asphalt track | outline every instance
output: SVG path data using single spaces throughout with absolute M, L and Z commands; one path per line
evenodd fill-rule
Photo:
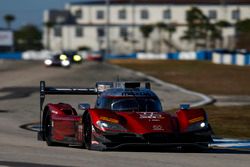
M 135 74 L 123 70 L 119 70 L 107 64 L 91 63 L 85 63 L 78 66 L 73 66 L 70 70 L 59 68 L 46 68 L 39 62 L 0 61 L 0 166 L 10 166 L 14 167 L 19 166 L 31 167 L 36 166 L 46 166 L 50 167 L 59 166 L 92 166 L 96 167 L 105 166 L 109 167 L 146 166 L 159 166 L 188 167 L 195 166 L 209 167 L 213 166 L 218 167 L 247 167 L 250 163 L 250 152 L 246 150 L 230 149 L 217 148 L 206 152 L 198 153 L 186 153 L 170 150 L 136 150 L 138 149 L 104 152 L 90 151 L 73 147 L 48 147 L 44 142 L 36 141 L 36 133 L 19 128 L 20 126 L 29 123 L 38 122 L 39 116 L 39 97 L 38 86 L 40 80 L 45 80 L 48 85 L 59 86 L 72 86 L 85 87 L 94 86 L 95 82 L 101 80 L 114 80 L 118 77 L 124 80 L 145 80 L 145 78 L 139 77 Z M 152 86 L 160 96 L 165 108 L 169 109 L 177 107 L 179 103 L 188 102 L 200 102 L 200 97 L 194 96 L 155 84 Z M 47 98 L 47 101 L 57 102 L 59 101 L 68 102 L 75 106 L 79 103 L 88 101 L 93 105 L 94 101 L 94 97 L 71 96 L 52 96 Z

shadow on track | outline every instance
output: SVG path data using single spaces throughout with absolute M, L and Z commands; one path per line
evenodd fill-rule
M 196 148 L 189 150 L 184 150 L 180 148 L 145 148 L 141 148 L 135 147 L 137 148 L 123 148 L 115 150 L 108 150 L 111 152 L 146 152 L 163 153 L 192 153 L 209 154 L 250 154 L 250 150 L 248 149 L 240 149 L 222 148 L 211 148 L 206 150 L 196 149 Z
M 62 167 L 58 165 L 52 165 L 40 164 L 34 163 L 18 162 L 12 162 L 4 161 L 0 161 L 0 166 L 16 167 Z M 64 167 L 66 167 L 65 165 Z
M 0 100 L 7 100 L 23 98 L 31 96 L 31 94 L 36 93 L 34 92 L 39 92 L 39 88 L 37 87 L 7 87 L 0 89 L 0 92 L 6 92 L 9 94 L 0 97 Z
M 112 150 L 106 150 L 109 152 L 146 152 L 165 153 L 172 153 L 170 152 L 177 153 L 192 153 L 217 154 L 250 154 L 250 149 L 238 149 L 219 147 L 213 147 L 209 149 L 205 150 L 197 149 L 192 149 L 184 150 L 180 148 L 170 148 L 154 147 L 144 147 L 138 146 L 136 147 L 123 147 L 118 149 Z M 39 123 L 28 123 L 30 124 L 21 125 L 20 128 L 36 132 L 40 129 Z M 72 148 L 78 149 L 82 149 L 82 148 L 75 146 L 69 146 Z M 64 146 L 65 148 L 65 144 L 60 146 Z

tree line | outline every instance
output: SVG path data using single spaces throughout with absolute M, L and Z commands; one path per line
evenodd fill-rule
M 194 44 L 194 50 L 201 49 L 214 49 L 218 48 L 223 49 L 223 44 L 224 38 L 222 34 L 223 28 L 232 27 L 235 29 L 235 49 L 242 49 L 242 48 L 250 50 L 250 45 L 249 47 L 250 39 L 250 19 L 240 20 L 233 24 L 225 20 L 220 20 L 212 24 L 210 20 L 198 7 L 194 7 L 187 11 L 186 20 L 186 25 L 187 29 L 183 33 L 180 40 L 184 40 Z M 173 45 L 172 38 L 173 34 L 175 33 L 178 25 L 173 23 L 167 23 L 160 22 L 155 24 L 141 25 L 140 30 L 144 38 L 144 51 L 148 51 L 147 45 L 150 34 L 153 32 L 154 28 L 158 29 L 159 35 L 158 43 L 159 48 L 162 46 L 161 43 L 163 40 L 162 32 L 168 32 L 169 36 L 167 40 L 167 44 L 171 53 Z M 159 54 L 163 50 L 158 49 Z M 219 46 L 216 46 L 217 41 L 219 42 Z M 175 50 L 179 50 L 176 47 Z
M 11 14 L 7 14 L 3 16 L 3 18 L 6 24 L 6 29 L 12 30 L 14 34 L 14 41 L 15 51 L 35 50 L 39 50 L 43 48 L 41 40 L 42 40 L 42 33 L 37 26 L 30 24 L 29 24 L 22 26 L 17 30 L 13 30 L 12 28 L 12 24 L 16 19 L 17 18 L 13 15 Z
M 189 42 L 194 44 L 194 50 L 201 49 L 208 49 L 223 48 L 223 44 L 224 38 L 222 34 L 223 28 L 230 27 L 235 28 L 235 39 L 236 45 L 235 49 L 240 48 L 244 48 L 250 50 L 250 19 L 239 20 L 234 24 L 230 23 L 225 20 L 221 20 L 212 23 L 208 17 L 197 7 L 194 7 L 187 11 L 186 20 L 186 29 L 183 33 L 181 39 Z M 174 23 L 169 23 L 159 22 L 155 24 L 150 24 L 142 25 L 139 29 L 143 37 L 143 49 L 146 53 L 148 50 L 148 41 L 153 31 L 156 30 L 158 34 L 158 40 L 156 46 L 157 52 L 161 53 L 163 50 L 162 46 L 167 45 L 169 53 L 173 51 L 178 50 L 178 46 L 175 45 L 172 39 L 174 33 L 176 32 L 178 25 Z M 19 51 L 34 49 L 37 50 L 44 48 L 50 49 L 50 42 L 49 38 L 47 38 L 47 46 L 42 46 L 41 39 L 42 41 L 42 32 L 34 25 L 29 24 L 21 27 L 18 30 L 14 31 L 15 45 L 15 49 Z M 6 29 L 12 29 L 11 25 L 16 19 L 14 15 L 8 14 L 3 17 L 6 23 Z M 52 22 L 47 22 L 43 24 L 47 29 L 47 36 L 50 36 L 51 30 L 56 24 Z M 219 46 L 214 45 L 219 42 Z M 164 35 L 168 35 L 166 39 Z

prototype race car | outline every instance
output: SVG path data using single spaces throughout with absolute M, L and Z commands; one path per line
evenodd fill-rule
M 61 53 L 61 56 L 63 56 L 67 58 L 71 63 L 77 63 L 78 64 L 83 62 L 83 60 L 82 56 L 81 56 L 75 51 L 65 51 Z
M 40 82 L 40 122 L 41 128 L 38 134 L 38 139 L 47 142 L 47 145 L 52 146 L 61 143 L 69 145 L 77 145 L 82 146 L 88 149 L 99 150 L 115 149 L 125 146 L 145 146 L 174 147 L 183 147 L 187 146 L 203 148 L 208 148 L 208 144 L 212 141 L 211 135 L 211 131 L 205 111 L 202 109 L 191 109 L 188 104 L 181 105 L 181 108 L 173 115 L 163 112 L 161 104 L 159 99 L 156 95 L 150 88 L 150 83 L 147 81 L 143 87 L 140 82 L 97 82 L 95 88 L 64 88 L 46 87 L 44 81 Z M 97 97 L 95 106 L 93 107 L 86 103 L 79 104 L 78 109 L 83 111 L 83 115 L 78 115 L 77 110 L 70 105 L 65 103 L 54 104 L 50 103 L 43 108 L 44 99 L 46 94 L 67 95 L 96 95 Z
M 44 60 L 44 64 L 48 67 L 53 66 L 68 67 L 70 67 L 71 63 L 70 62 L 67 58 L 67 57 L 61 55 L 61 54 L 57 54 L 55 55 L 50 58 Z

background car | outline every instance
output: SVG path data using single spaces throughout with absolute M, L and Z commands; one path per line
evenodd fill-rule
M 47 67 L 52 66 L 57 66 L 66 67 L 70 67 L 71 63 L 70 62 L 67 58 L 67 57 L 61 55 L 61 54 L 57 54 L 55 55 L 50 58 L 44 60 L 44 63 Z
M 68 57 L 66 58 L 72 63 L 82 63 L 83 61 L 83 60 L 82 56 L 77 53 L 79 52 L 73 51 L 64 51 L 61 53 L 61 57 L 62 56 Z

